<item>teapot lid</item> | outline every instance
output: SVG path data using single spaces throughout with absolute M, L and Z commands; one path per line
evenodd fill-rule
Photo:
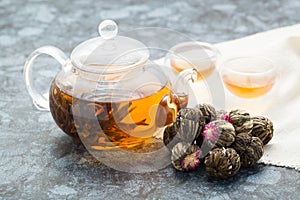
M 93 38 L 86 41 L 80 44 L 72 51 L 71 58 L 72 63 L 78 68 L 82 70 L 90 72 L 103 73 L 115 73 L 134 68 L 148 61 L 149 55 L 149 51 L 145 45 L 139 41 L 132 38 L 122 36 L 118 36 L 118 26 L 114 21 L 110 20 L 103 20 L 99 25 L 98 29 L 100 37 Z

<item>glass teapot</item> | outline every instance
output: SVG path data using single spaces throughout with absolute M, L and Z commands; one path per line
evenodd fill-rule
M 64 132 L 72 137 L 76 142 L 94 150 L 105 150 L 119 148 L 129 149 L 140 145 L 148 141 L 158 129 L 172 123 L 179 109 L 186 107 L 188 100 L 188 83 L 197 79 L 197 72 L 193 69 L 188 69 L 180 73 L 173 83 L 160 66 L 149 60 L 149 51 L 144 44 L 132 38 L 121 36 L 117 36 L 118 28 L 115 22 L 111 20 L 105 20 L 99 24 L 100 37 L 90 39 L 80 44 L 72 51 L 70 59 L 58 48 L 51 46 L 46 46 L 39 48 L 32 53 L 27 60 L 24 67 L 24 72 L 26 87 L 36 107 L 41 110 L 50 110 L 56 123 Z M 33 87 L 31 76 L 33 62 L 40 54 L 48 54 L 57 60 L 62 66 L 62 70 L 57 74 L 52 83 L 49 92 L 49 98 L 37 92 Z

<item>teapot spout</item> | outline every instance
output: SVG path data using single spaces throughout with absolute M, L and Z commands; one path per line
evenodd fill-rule
M 198 74 L 196 69 L 194 68 L 189 68 L 191 69 L 187 69 L 180 72 L 175 81 L 175 83 L 173 87 L 173 90 L 177 96 L 185 96 L 189 94 L 189 85 L 190 83 L 194 83 L 197 79 Z

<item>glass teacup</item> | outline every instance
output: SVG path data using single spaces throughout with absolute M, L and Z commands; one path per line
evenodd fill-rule
M 221 76 L 225 86 L 232 94 L 238 97 L 245 98 L 255 98 L 260 97 L 268 93 L 272 88 L 275 82 L 276 78 L 276 70 L 274 65 L 272 61 L 266 58 L 260 57 L 235 57 L 224 62 L 223 66 L 221 70 Z
M 166 64 L 170 66 L 174 72 L 179 73 L 184 70 L 189 68 L 193 68 L 197 69 L 198 75 L 198 81 L 201 81 L 209 77 L 217 67 L 217 63 L 219 55 L 219 51 L 212 45 L 207 43 L 201 42 L 184 42 L 178 44 L 171 48 L 169 53 L 166 56 L 166 61 L 165 59 Z

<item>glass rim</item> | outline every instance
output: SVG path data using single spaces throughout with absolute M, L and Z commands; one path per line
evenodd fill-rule
M 276 67 L 274 63 L 271 59 L 261 56 L 240 56 L 236 57 L 233 57 L 228 59 L 224 61 L 223 66 L 221 69 L 221 71 L 227 71 L 236 74 L 241 75 L 252 76 L 263 75 L 274 72 L 276 73 Z M 233 61 L 239 60 L 243 60 L 241 59 L 249 59 L 262 60 L 270 66 L 269 68 L 264 71 L 256 72 L 244 72 L 237 70 L 232 69 L 232 68 L 227 64 Z
M 219 57 L 220 56 L 220 52 L 215 46 L 215 45 L 209 43 L 196 41 L 186 41 L 188 42 L 183 42 L 179 43 L 174 46 L 170 48 L 166 56 L 166 59 L 172 59 L 172 56 L 176 55 L 177 57 L 178 55 L 176 54 L 180 54 L 180 52 L 178 52 L 178 49 L 190 46 L 196 46 L 196 45 L 202 49 L 206 52 L 206 50 L 211 51 L 212 53 L 211 55 L 207 54 L 207 57 L 203 57 L 196 60 L 202 61 L 203 60 L 207 60 Z M 191 60 L 187 58 L 186 58 L 184 59 Z M 178 56 L 180 57 L 182 57 L 182 56 Z

